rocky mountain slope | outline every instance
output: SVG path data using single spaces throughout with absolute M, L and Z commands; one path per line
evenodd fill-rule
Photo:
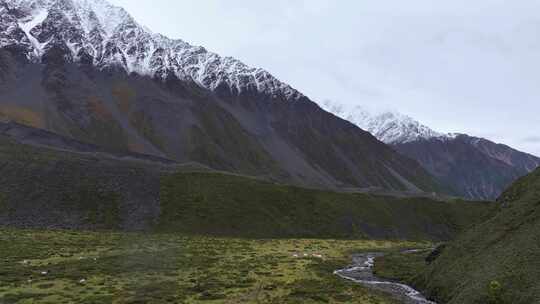
M 501 144 L 497 144 L 485 139 L 469 136 L 465 134 L 453 134 L 437 132 L 407 116 L 393 112 L 385 112 L 378 114 L 373 114 L 361 107 L 344 107 L 327 102 L 323 107 L 337 115 L 352 122 L 375 135 L 379 139 L 390 145 L 399 152 L 420 162 L 422 166 L 444 183 L 450 186 L 460 195 L 468 198 L 492 200 L 497 198 L 511 183 L 520 177 L 529 173 L 540 165 L 540 158 L 516 150 Z
M 263 70 L 251 68 L 232 58 L 225 58 L 179 40 L 174 40 L 151 32 L 139 24 L 124 10 L 101 0 L 0 0 L 0 119 L 50 131 L 65 137 L 113 150 L 143 153 L 182 162 L 197 162 L 216 169 L 263 177 L 272 180 L 316 187 L 335 188 L 377 188 L 411 192 L 447 190 L 415 161 L 403 156 L 352 124 L 325 112 L 308 98 Z

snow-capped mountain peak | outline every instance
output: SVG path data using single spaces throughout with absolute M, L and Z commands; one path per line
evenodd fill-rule
M 172 39 L 152 32 L 140 24 L 122 8 L 114 6 L 104 0 L 0 0 L 0 47 L 16 45 L 26 48 L 29 59 L 39 63 L 50 48 L 59 47 L 66 51 L 66 58 L 74 62 L 89 63 L 102 69 L 119 67 L 127 72 L 164 79 L 172 75 L 184 80 L 192 81 L 209 90 L 227 88 L 234 95 L 245 91 L 262 93 L 274 98 L 289 100 L 297 100 L 303 97 L 301 93 L 277 79 L 263 69 L 252 68 L 231 57 L 222 57 L 201 47 L 191 45 L 179 39 Z
M 380 140 L 388 144 L 405 143 L 425 139 L 437 138 L 442 140 L 446 139 L 455 138 L 457 134 L 442 133 L 435 131 L 406 115 L 394 111 L 372 112 L 361 106 L 345 106 L 327 101 L 322 104 L 323 108 L 337 116 L 349 121 L 372 134 Z

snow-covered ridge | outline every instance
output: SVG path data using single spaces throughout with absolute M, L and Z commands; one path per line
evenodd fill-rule
M 90 62 L 98 68 L 121 67 L 127 72 L 153 77 L 164 78 L 173 74 L 180 79 L 191 80 L 203 87 L 212 90 L 225 86 L 235 93 L 246 91 L 257 91 L 272 97 L 280 97 L 289 100 L 296 100 L 304 96 L 301 93 L 277 79 L 263 69 L 252 68 L 231 57 L 222 57 L 208 51 L 202 47 L 193 46 L 181 40 L 168 38 L 162 35 L 154 33 L 138 23 L 122 8 L 114 6 L 103 0 L 0 0 L 0 47 L 16 44 L 27 48 L 29 59 L 39 63 L 47 50 L 55 46 L 61 46 L 68 49 L 74 62 Z
M 384 143 L 391 144 L 404 143 L 416 141 L 424 139 L 431 139 L 436 138 L 442 140 L 454 139 L 459 134 L 443 133 L 435 131 L 410 117 L 394 111 L 389 111 L 376 113 L 372 112 L 361 106 L 347 106 L 326 101 L 321 106 L 330 113 L 349 121 L 361 128 L 369 132 Z

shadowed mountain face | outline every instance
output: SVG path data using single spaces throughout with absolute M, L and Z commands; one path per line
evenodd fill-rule
M 467 198 L 492 200 L 497 198 L 512 182 L 532 171 L 540 165 L 540 159 L 534 156 L 516 150 L 504 145 L 494 143 L 484 139 L 462 135 L 458 135 L 453 138 L 446 139 L 442 138 L 433 138 L 393 144 L 394 148 L 401 153 L 418 161 L 430 172 L 461 195 Z
M 463 134 L 448 134 L 437 132 L 413 119 L 403 114 L 392 112 L 385 112 L 378 114 L 371 113 L 360 106 L 350 108 L 326 102 L 323 106 L 331 112 L 350 121 L 373 134 L 382 141 L 388 144 L 402 154 L 418 161 L 424 168 L 459 195 L 471 199 L 494 200 L 513 182 L 520 177 L 529 173 L 540 165 L 540 158 L 485 139 L 470 136 Z
M 111 150 L 136 152 L 170 159 L 179 162 L 197 162 L 216 169 L 263 177 L 272 180 L 309 186 L 331 188 L 376 188 L 404 191 L 445 191 L 435 179 L 415 161 L 401 155 L 354 125 L 324 111 L 302 94 L 260 69 L 253 69 L 232 58 L 224 58 L 183 42 L 147 32 L 124 11 L 101 0 L 52 0 L 44 1 L 22 0 L 13 3 L 0 0 L 3 26 L 7 29 L 0 36 L 0 113 L 0 119 L 13 121 Z

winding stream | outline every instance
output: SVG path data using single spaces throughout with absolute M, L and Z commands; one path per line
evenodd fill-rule
M 419 292 L 407 285 L 393 282 L 378 278 L 373 273 L 373 268 L 375 259 L 384 255 L 383 253 L 366 253 L 362 254 L 357 254 L 353 256 L 353 264 L 345 269 L 337 270 L 333 273 L 340 277 L 363 285 L 368 287 L 374 289 L 389 293 L 406 304 L 436 304 L 436 303 L 428 300 Z

